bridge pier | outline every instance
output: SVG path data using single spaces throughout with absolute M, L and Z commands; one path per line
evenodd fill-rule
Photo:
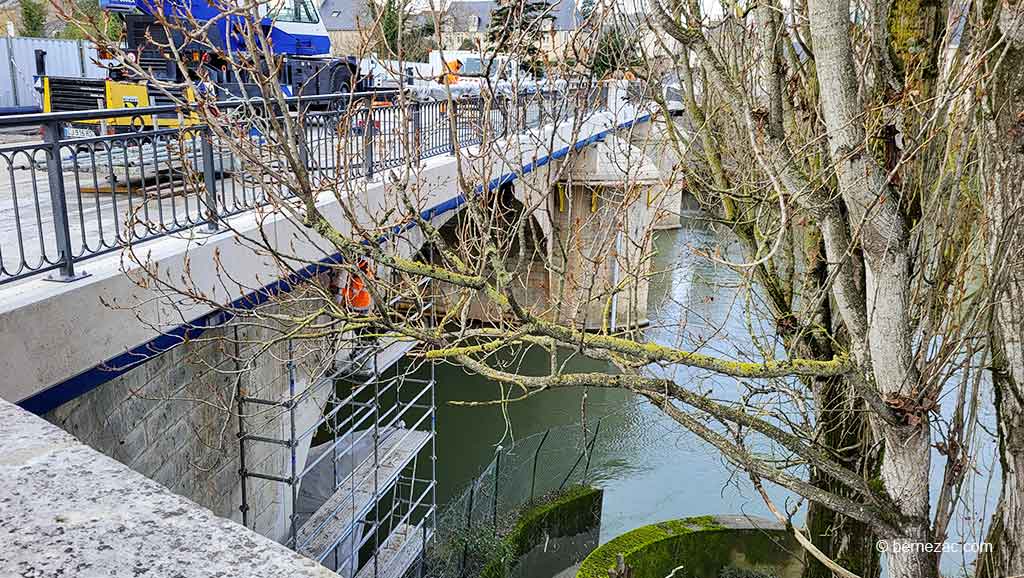
M 644 150 L 631 144 L 628 139 L 612 135 L 584 152 L 576 159 L 567 176 L 554 190 L 551 201 L 552 231 L 549 251 L 559 273 L 552 272 L 550 284 L 551 302 L 557 304 L 556 315 L 560 321 L 590 330 L 618 330 L 647 324 L 647 295 L 653 232 L 665 213 L 663 203 L 668 196 L 662 184 L 660 170 Z
M 529 216 L 530 229 L 524 237 L 530 245 L 524 252 L 534 258 L 518 264 L 511 290 L 518 302 L 540 316 L 588 330 L 617 330 L 646 325 L 652 237 L 655 230 L 680 227 L 683 199 L 680 183 L 670 178 L 676 163 L 664 129 L 652 133 L 645 129 L 622 136 L 612 134 L 560 162 L 570 166 L 551 165 L 515 180 L 492 193 L 493 201 L 516 211 L 537 207 Z M 480 295 L 467 303 L 468 317 L 488 323 L 501 317 L 497 304 Z M 460 302 L 458 288 L 438 284 L 443 303 L 439 309 Z M 457 242 L 458 215 L 445 224 L 449 243 Z
M 667 116 L 661 115 L 651 119 L 651 121 L 632 128 L 628 134 L 629 142 L 634 146 L 640 148 L 657 169 L 659 173 L 658 181 L 652 184 L 648 193 L 651 199 L 650 205 L 656 207 L 653 223 L 654 229 L 663 230 L 681 227 L 686 189 L 685 175 L 680 168 L 686 161 L 683 154 L 692 148 L 691 134 L 677 116 Z

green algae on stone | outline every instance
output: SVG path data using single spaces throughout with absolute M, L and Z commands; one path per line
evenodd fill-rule
M 757 569 L 770 569 L 780 575 L 786 574 L 777 570 L 799 566 L 791 552 L 799 551 L 790 533 L 781 529 L 731 528 L 721 524 L 715 516 L 701 516 L 661 522 L 638 528 L 617 537 L 596 549 L 584 560 L 575 578 L 607 578 L 611 569 L 615 566 L 617 555 L 622 554 L 633 571 L 634 578 L 663 578 L 677 569 L 675 576 L 679 578 L 714 578 L 725 567 L 736 566 Z
M 583 533 L 595 527 L 600 523 L 601 503 L 603 499 L 603 490 L 587 486 L 577 485 L 528 505 L 521 511 L 513 528 L 503 540 L 503 544 L 498 553 L 484 568 L 480 578 L 503 578 L 508 576 L 516 560 L 526 554 L 546 537 L 572 536 Z

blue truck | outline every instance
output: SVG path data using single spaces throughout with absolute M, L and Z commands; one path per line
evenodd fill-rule
M 256 26 L 278 58 L 278 82 L 288 96 L 305 96 L 370 91 L 373 86 L 372 79 L 360 74 L 359 59 L 349 56 L 331 56 L 331 40 L 313 0 L 283 0 L 263 4 L 259 19 L 222 12 L 216 0 L 100 0 L 101 8 L 123 19 L 125 54 L 154 78 L 168 83 L 159 90 L 153 90 L 128 67 L 114 61 L 109 64 L 107 79 L 66 78 L 46 76 L 42 78 L 44 112 L 78 111 L 101 108 L 131 108 L 171 103 L 167 86 L 181 93 L 174 96 L 188 100 L 192 99 L 196 90 L 216 90 L 218 100 L 258 94 L 256 85 L 248 82 L 244 71 L 236 71 L 225 56 L 247 49 L 239 31 Z M 191 23 L 207 26 L 206 39 L 186 39 L 180 28 Z M 125 129 L 138 119 L 125 118 L 105 121 L 108 130 Z M 169 126 L 178 123 L 175 118 L 150 120 L 154 125 Z M 160 24 L 160 14 L 164 20 L 183 24 L 165 27 Z M 169 43 L 174 46 L 179 58 L 165 48 Z

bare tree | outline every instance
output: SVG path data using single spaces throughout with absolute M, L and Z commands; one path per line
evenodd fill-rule
M 984 136 L 980 153 L 982 202 L 985 209 L 983 234 L 986 238 L 989 276 L 986 281 L 993 290 L 989 333 L 992 361 L 991 372 L 995 395 L 1002 483 L 999 503 L 990 525 L 989 540 L 995 547 L 978 565 L 981 576 L 1018 575 L 1024 572 L 1024 551 L 1020 529 L 1024 526 L 1024 480 L 1019 473 L 1024 451 L 1020 442 L 1024 424 L 1021 420 L 1024 398 L 1024 328 L 1024 257 L 1022 239 L 1024 232 L 1024 191 L 1022 187 L 1024 172 L 1024 106 L 1020 96 L 1022 61 L 1024 54 L 1024 11 L 1019 3 L 1006 3 L 996 6 L 972 6 L 970 18 L 998 23 L 994 27 L 979 31 L 968 39 L 978 48 L 991 51 L 992 57 L 984 64 L 990 87 L 979 104 Z

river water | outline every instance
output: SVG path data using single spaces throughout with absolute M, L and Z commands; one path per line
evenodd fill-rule
M 596 421 L 602 422 L 587 478 L 605 489 L 600 539 L 602 543 L 628 530 L 651 523 L 684 516 L 729 513 L 771 517 L 764 504 L 744 475 L 725 463 L 717 452 L 645 401 L 626 391 L 591 388 L 586 392 L 584 420 L 582 411 L 583 389 L 552 390 L 507 406 L 459 407 L 448 402 L 493 400 L 500 394 L 497 385 L 457 367 L 439 364 L 435 367 L 437 382 L 437 454 L 438 503 L 442 508 L 463 490 L 494 458 L 496 445 L 507 448 L 525 438 L 534 440 L 549 428 L 553 432 L 544 443 L 544 456 L 537 469 L 561 476 L 582 449 L 584 436 L 594 435 Z M 734 271 L 697 255 L 698 249 L 724 244 L 703 222 L 689 219 L 682 228 L 659 232 L 655 240 L 654 277 L 651 281 L 649 305 L 650 326 L 645 329 L 647 339 L 735 359 L 756 359 L 770 344 L 751 341 L 751 333 L 771 336 L 771 328 L 750 311 L 748 300 L 757 300 L 757 295 L 741 289 Z M 703 388 L 725 398 L 736 397 L 738 389 L 735 381 L 681 366 L 672 370 L 675 381 L 691 388 Z M 508 360 L 523 372 L 545 372 L 549 361 L 540 351 L 525 351 Z M 573 358 L 567 363 L 572 370 L 613 372 L 609 363 Z M 991 507 L 997 487 L 977 489 L 981 497 L 973 507 L 981 512 Z M 958 555 L 944 557 L 943 570 L 952 575 L 965 560 Z M 779 489 L 770 490 L 780 508 L 792 497 Z M 529 473 L 505 483 L 521 486 L 531 483 Z M 941 478 L 941 469 L 934 468 L 934 483 Z M 953 524 L 953 540 L 962 532 Z M 723 251 L 738 260 L 737 251 Z M 586 435 L 578 423 L 586 421 Z M 984 487 L 986 478 L 976 481 Z
M 713 513 L 745 513 L 767 516 L 764 505 L 748 483 L 725 466 L 716 453 L 647 402 L 626 391 L 591 388 L 586 392 L 586 417 L 589 435 L 593 435 L 596 421 L 602 421 L 589 476 L 605 489 L 601 541 L 638 526 L 675 517 Z M 507 448 L 517 440 L 555 428 L 544 444 L 545 455 L 560 452 L 567 456 L 579 451 L 583 437 L 572 425 L 582 422 L 582 388 L 546 392 L 507 406 L 459 407 L 448 402 L 494 400 L 499 393 L 496 384 L 448 364 L 436 366 L 437 389 L 438 502 L 443 505 L 462 490 L 492 460 L 498 443 Z M 712 233 L 695 221 L 683 228 L 659 232 L 656 239 L 655 276 L 651 283 L 648 338 L 671 345 L 682 337 L 685 341 L 706 340 L 708 350 L 726 354 L 727 343 L 747 334 L 746 326 L 731 326 L 737 304 L 736 275 L 729 270 L 693 256 L 692 250 L 716 241 Z M 509 360 L 529 372 L 545 371 L 549 363 L 545 353 L 532 349 Z M 578 358 L 570 360 L 569 368 L 579 371 L 614 371 L 609 363 Z M 695 373 L 690 378 L 699 382 L 713 378 Z M 725 319 L 728 332 L 713 331 Z M 542 462 L 541 469 L 561 465 Z M 676 380 L 688 380 L 681 373 Z

